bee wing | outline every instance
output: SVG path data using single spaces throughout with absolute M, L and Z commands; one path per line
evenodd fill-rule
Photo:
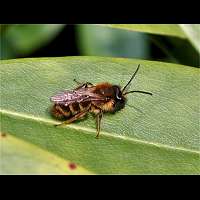
M 71 103 L 78 102 L 78 103 L 88 101 L 93 101 L 106 100 L 104 99 L 106 98 L 101 95 L 93 93 L 93 91 L 94 89 L 90 87 L 91 88 L 81 88 L 77 90 L 71 91 L 66 91 L 59 93 L 56 95 L 51 97 L 50 100 L 53 102 L 67 106 L 71 104 Z
M 59 93 L 56 95 L 51 97 L 50 99 L 53 103 L 54 102 L 58 104 L 61 104 L 67 106 L 72 103 L 74 102 L 78 102 L 82 97 L 83 99 L 82 95 L 79 94 L 75 91 L 66 91 Z
M 102 101 L 106 99 L 106 97 L 100 94 L 94 93 L 94 91 L 95 87 L 92 87 L 88 88 L 82 88 L 79 90 L 79 94 L 83 94 L 84 97 L 86 97 L 81 100 L 83 101 L 99 101 L 103 100 Z

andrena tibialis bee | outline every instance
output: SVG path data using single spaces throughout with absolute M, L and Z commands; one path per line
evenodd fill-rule
M 130 84 L 137 73 L 139 69 L 140 65 L 138 65 L 137 69 L 133 74 L 131 78 L 125 86 L 121 90 L 121 87 L 117 85 L 113 85 L 109 83 L 101 83 L 94 85 L 88 82 L 81 84 L 76 81 L 79 85 L 78 87 L 73 90 L 67 90 L 56 95 L 51 97 L 50 100 L 54 103 L 53 107 L 51 111 L 53 116 L 59 119 L 65 119 L 66 121 L 55 126 L 66 125 L 84 117 L 88 112 L 95 114 L 96 118 L 97 133 L 96 138 L 100 137 L 99 136 L 100 130 L 100 125 L 103 113 L 108 112 L 114 113 L 124 108 L 127 100 L 127 95 L 131 93 L 141 93 L 145 94 L 152 95 L 152 93 L 143 91 L 136 90 L 132 91 L 127 91 L 127 88 Z

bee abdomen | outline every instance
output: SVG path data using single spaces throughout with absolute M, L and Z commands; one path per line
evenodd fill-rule
M 77 103 L 79 102 L 75 102 L 71 104 L 70 103 L 69 107 L 72 114 L 73 115 L 77 114 L 78 113 L 83 111 L 88 110 L 91 105 L 91 102 L 85 102 Z
M 91 107 L 91 102 L 87 101 L 86 101 L 84 102 L 79 103 L 79 108 L 80 106 L 81 111 L 86 110 L 90 109 L 88 108 Z
M 88 110 L 91 105 L 91 102 L 85 102 L 79 103 L 75 102 L 73 103 L 68 106 L 61 105 L 57 104 L 54 105 L 51 111 L 52 115 L 56 118 L 61 119 L 69 118 L 85 110 Z
M 74 115 L 80 112 L 81 110 L 79 104 L 80 103 L 75 102 L 71 104 L 70 103 L 69 108 L 70 110 L 72 115 Z
M 69 106 L 67 106 L 55 104 L 52 109 L 51 112 L 53 116 L 60 119 L 69 118 L 71 116 L 71 112 Z

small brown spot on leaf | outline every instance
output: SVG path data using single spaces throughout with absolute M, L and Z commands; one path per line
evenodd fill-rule
M 74 163 L 70 163 L 69 166 L 70 169 L 73 170 L 77 168 L 77 165 Z
M 1 137 L 4 138 L 8 135 L 5 133 L 1 133 Z

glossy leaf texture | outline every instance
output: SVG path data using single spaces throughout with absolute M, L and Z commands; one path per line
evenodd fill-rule
M 199 91 L 199 69 L 181 65 L 167 63 L 133 59 L 114 58 L 104 57 L 62 57 L 58 58 L 49 58 L 21 59 L 2 61 L 0 65 L 1 77 L 1 131 L 33 144 L 62 158 L 73 162 L 91 172 L 97 174 L 199 174 L 200 170 L 199 133 L 199 104 L 200 100 Z M 128 103 L 124 109 L 114 114 L 104 114 L 102 124 L 101 134 L 99 139 L 95 139 L 96 131 L 94 118 L 90 115 L 84 120 L 59 128 L 53 125 L 61 122 L 52 118 L 49 112 L 52 104 L 49 100 L 49 97 L 65 89 L 72 89 L 77 86 L 73 81 L 74 78 L 81 82 L 88 81 L 94 83 L 109 81 L 110 83 L 124 86 L 138 66 L 138 64 L 142 65 L 129 90 L 142 90 L 152 92 L 153 96 L 138 94 L 130 94 L 128 97 Z
M 198 52 L 200 53 L 200 25 L 198 24 L 181 24 L 180 26 L 184 32 L 187 36 L 190 41 Z

